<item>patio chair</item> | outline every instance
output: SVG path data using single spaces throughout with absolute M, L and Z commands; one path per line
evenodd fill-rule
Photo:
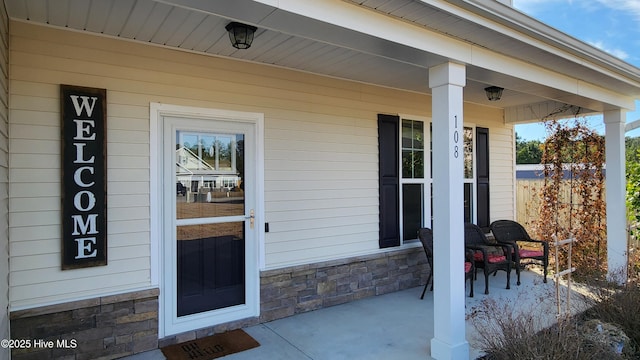
M 432 279 L 433 275 L 433 234 L 431 229 L 427 228 L 420 228 L 418 231 L 418 236 L 423 246 L 426 256 L 428 264 L 430 268 L 430 272 L 425 285 L 420 299 L 423 299 L 428 286 Z M 433 283 L 431 283 L 431 291 L 433 291 Z
M 498 243 L 493 243 L 488 240 L 481 228 L 474 224 L 469 223 L 465 223 L 465 247 L 473 251 L 473 257 L 476 273 L 478 268 L 482 268 L 485 276 L 485 294 L 489 294 L 489 275 L 497 273 L 500 269 L 507 273 L 507 280 L 506 289 L 510 289 L 510 274 L 512 266 L 512 259 L 511 257 L 512 249 L 511 245 Z
M 517 285 L 520 285 L 520 270 L 525 268 L 526 265 L 537 264 L 542 265 L 544 276 L 543 282 L 547 283 L 547 270 L 549 262 L 548 258 L 549 252 L 549 247 L 547 241 L 532 239 L 528 234 L 522 225 L 517 222 L 509 220 L 496 220 L 490 226 L 491 230 L 496 240 L 500 243 L 506 243 L 513 246 L 513 260 L 516 265 L 517 279 Z M 519 243 L 531 244 L 536 248 L 521 248 Z
M 465 254 L 465 261 L 464 265 L 465 277 L 465 283 L 468 278 L 470 285 L 470 292 L 469 297 L 474 297 L 474 287 L 475 273 L 476 269 L 474 264 L 473 255 L 473 251 L 467 250 Z
M 420 299 L 423 299 L 430 282 L 431 284 L 431 291 L 433 291 L 433 251 L 433 234 L 431 229 L 427 228 L 422 228 L 418 230 L 418 236 L 423 246 L 427 259 L 427 261 L 430 267 L 430 272 L 422 293 Z M 475 267 L 473 261 L 473 253 L 468 251 L 467 251 L 465 259 L 465 282 L 468 278 L 470 281 L 470 297 L 474 296 L 473 280 L 474 280 Z

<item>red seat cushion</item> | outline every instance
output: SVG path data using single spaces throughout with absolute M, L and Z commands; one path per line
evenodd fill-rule
M 464 263 L 465 269 L 465 273 L 468 273 L 471 269 L 472 265 L 471 262 L 466 262 Z
M 520 257 L 523 258 L 539 257 L 543 257 L 544 256 L 544 252 L 541 250 L 532 250 L 520 249 L 519 252 Z
M 488 262 L 491 263 L 498 263 L 506 261 L 506 257 L 503 255 L 488 254 Z M 483 261 L 483 254 L 480 252 L 475 252 L 474 255 L 474 260 L 477 261 Z

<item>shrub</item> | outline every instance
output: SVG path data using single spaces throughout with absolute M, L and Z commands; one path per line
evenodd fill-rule
M 587 309 L 572 317 L 562 318 L 555 325 L 548 325 L 556 319 L 547 317 L 539 311 L 540 303 L 549 300 L 550 296 L 544 295 L 538 300 L 537 305 L 522 306 L 522 300 L 500 305 L 494 299 L 487 299 L 471 314 L 471 321 L 478 335 L 475 340 L 480 349 L 488 354 L 481 359 L 492 360 L 513 360 L 548 359 L 559 360 L 640 359 L 640 282 L 636 279 L 621 286 L 614 282 L 607 282 L 597 278 L 592 278 L 587 286 L 592 296 L 582 305 Z M 594 341 L 599 335 L 585 330 L 595 323 L 605 324 L 604 338 L 610 334 L 612 339 L 616 336 L 629 339 L 625 341 L 622 354 L 618 354 L 612 346 Z M 621 330 L 625 334 L 621 336 L 610 330 L 609 324 Z
M 597 319 L 603 322 L 614 324 L 621 328 L 624 332 L 631 340 L 631 344 L 634 349 L 640 349 L 640 283 L 636 279 L 622 286 L 612 282 L 602 283 L 596 287 L 594 302 L 594 306 L 585 312 L 584 318 L 589 319 Z

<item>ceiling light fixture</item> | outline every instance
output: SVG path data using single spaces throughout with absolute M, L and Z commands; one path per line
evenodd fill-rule
M 500 87 L 494 86 L 489 86 L 484 89 L 486 93 L 486 95 L 489 101 L 497 101 L 501 99 L 502 93 L 504 89 Z
M 257 29 L 257 27 L 249 25 L 236 22 L 231 22 L 224 27 L 228 32 L 229 36 L 232 46 L 238 49 L 248 49 L 251 45 L 254 38 L 254 34 Z

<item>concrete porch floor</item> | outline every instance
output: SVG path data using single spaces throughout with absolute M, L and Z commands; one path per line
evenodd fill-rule
M 423 286 L 300 314 L 243 329 L 260 343 L 259 347 L 224 357 L 225 360 L 270 359 L 311 359 L 315 360 L 360 359 L 430 359 L 430 341 L 433 336 L 433 292 L 427 291 L 424 300 L 419 299 Z M 475 359 L 482 354 L 475 339 L 477 333 L 469 318 L 482 307 L 483 302 L 489 299 L 502 303 L 516 304 L 517 308 L 540 313 L 544 323 L 549 325 L 555 321 L 556 310 L 554 282 L 550 276 L 546 285 L 542 281 L 542 276 L 530 271 L 522 271 L 520 286 L 516 286 L 515 272 L 511 272 L 511 290 L 505 290 L 506 274 L 502 272 L 490 277 L 490 295 L 484 295 L 484 277 L 479 273 L 475 285 L 475 298 L 466 297 L 466 312 L 467 316 L 466 337 L 470 345 L 470 359 Z M 159 349 L 124 358 L 130 360 L 161 360 L 165 358 Z M 578 296 L 573 296 L 572 301 L 578 302 Z

